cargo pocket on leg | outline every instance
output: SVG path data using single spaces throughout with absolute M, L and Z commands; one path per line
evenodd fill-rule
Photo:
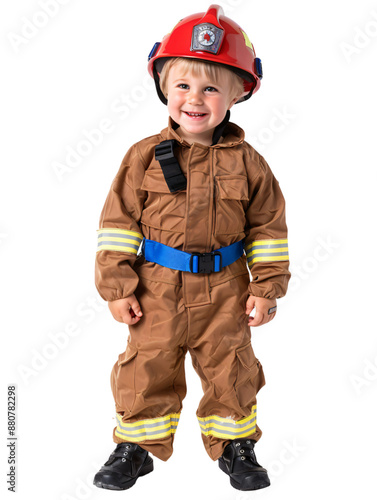
M 111 376 L 111 386 L 116 406 L 117 413 L 127 413 L 131 412 L 135 401 L 135 377 L 136 359 L 138 351 L 134 346 L 128 343 L 126 351 L 119 355 L 117 363 L 115 363 Z
M 265 379 L 263 369 L 261 364 L 254 354 L 251 344 L 248 344 L 236 350 L 237 364 L 237 378 L 234 386 L 238 401 L 240 406 L 247 409 L 247 411 L 251 411 L 251 407 L 256 403 L 256 395 L 261 388 L 265 385 Z

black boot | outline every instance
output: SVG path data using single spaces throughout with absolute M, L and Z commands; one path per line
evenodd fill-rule
M 93 484 L 100 488 L 115 490 L 124 490 L 132 487 L 135 483 L 139 476 L 145 475 L 153 471 L 153 461 L 146 451 L 134 443 L 120 443 L 111 454 L 108 460 L 95 475 Z
M 219 459 L 219 466 L 221 470 L 230 476 L 230 483 L 236 489 L 244 491 L 255 490 L 269 486 L 270 482 L 266 469 L 261 466 L 257 461 L 254 451 L 254 447 L 255 441 L 250 439 L 236 439 L 226 446 L 222 455 Z

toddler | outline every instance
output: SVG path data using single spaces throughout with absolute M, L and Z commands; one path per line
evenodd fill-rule
M 243 129 L 229 121 L 232 105 L 248 100 L 259 88 L 262 75 L 262 66 L 246 33 L 215 4 L 205 12 L 183 18 L 162 41 L 154 46 L 149 56 L 148 68 L 155 81 L 157 94 L 169 111 L 169 126 L 157 134 L 139 141 L 129 149 L 113 182 L 101 215 L 96 258 L 96 286 L 115 319 L 130 326 L 126 350 L 119 355 L 111 374 L 111 386 L 115 401 L 116 421 L 112 439 L 117 445 L 109 459 L 95 476 L 94 484 L 99 487 L 118 490 L 130 488 L 138 478 L 154 470 L 150 453 L 164 461 L 170 457 L 186 391 L 184 365 L 185 355 L 189 350 L 194 368 L 201 380 L 204 393 L 197 410 L 198 422 L 206 452 L 229 477 L 232 486 L 240 490 L 254 490 L 270 485 L 267 470 L 257 462 L 253 447 L 263 434 L 257 423 L 256 394 L 265 383 L 262 366 L 252 350 L 250 327 L 262 326 L 276 315 L 276 299 L 285 295 L 289 279 L 287 236 L 284 199 L 278 184 L 264 158 L 245 141 Z

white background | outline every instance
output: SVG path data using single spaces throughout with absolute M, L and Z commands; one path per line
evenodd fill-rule
M 186 358 L 188 393 L 175 441 L 175 451 L 168 463 L 155 459 L 155 471 L 124 494 L 98 489 L 92 485 L 93 475 L 113 450 L 112 430 L 115 425 L 109 375 L 119 353 L 124 351 L 128 328 L 114 321 L 94 286 L 94 260 L 99 216 L 112 180 L 128 148 L 135 142 L 168 126 L 167 108 L 158 100 L 146 67 L 148 52 L 182 17 L 208 9 L 209 2 L 82 0 L 61 2 L 21 0 L 1 3 L 1 130 L 0 235 L 2 412 L 1 429 L 1 494 L 6 491 L 7 453 L 6 384 L 16 383 L 18 391 L 17 489 L 19 498 L 59 499 L 142 498 L 264 499 L 375 498 L 377 361 L 375 272 L 376 194 L 376 113 L 377 1 L 271 1 L 224 0 L 224 12 L 245 29 L 263 63 L 264 77 L 260 91 L 247 102 L 234 106 L 231 119 L 245 130 L 247 140 L 267 159 L 286 197 L 292 276 L 289 294 L 279 302 L 276 320 L 252 331 L 254 350 L 263 364 L 267 382 L 258 397 L 258 422 L 264 433 L 256 449 L 258 460 L 269 469 L 272 487 L 251 494 L 232 489 L 227 476 L 206 456 L 195 414 L 202 393 L 199 379 Z M 54 164 L 66 164 L 68 152 L 82 150 L 85 133 L 103 126 L 104 119 L 109 129 L 59 177 Z M 43 15 L 42 5 L 49 3 L 51 13 Z

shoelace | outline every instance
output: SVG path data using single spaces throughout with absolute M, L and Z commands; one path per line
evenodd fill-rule
M 246 458 L 245 454 L 245 450 L 244 448 L 239 448 L 241 446 L 241 443 L 236 443 L 235 446 L 240 449 L 238 449 L 237 451 L 237 455 L 241 457 L 241 460 L 245 460 Z M 256 462 L 256 459 L 254 451 L 252 447 L 247 447 L 247 450 L 249 450 L 251 459 Z M 248 445 L 252 444 L 250 440 L 247 440 L 244 444 L 244 445 Z
M 137 450 L 136 446 L 132 451 L 131 446 L 132 445 L 127 444 L 116 451 L 112 452 L 109 458 L 108 462 L 111 461 L 116 458 L 121 458 L 123 463 L 124 462 L 131 457 L 127 456 Z M 124 449 L 128 450 L 130 451 L 123 451 Z

